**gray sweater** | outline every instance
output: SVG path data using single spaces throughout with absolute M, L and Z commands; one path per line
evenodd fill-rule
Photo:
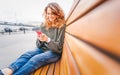
M 42 48 L 44 51 L 51 50 L 58 53 L 61 53 L 63 48 L 64 41 L 65 31 L 66 25 L 65 24 L 60 28 L 49 28 L 48 30 L 44 27 L 46 26 L 42 24 L 40 27 L 40 29 L 42 32 L 43 33 L 47 35 L 51 40 L 49 43 L 45 42 L 41 42 L 41 41 L 37 39 L 36 44 L 36 45 L 38 48 Z

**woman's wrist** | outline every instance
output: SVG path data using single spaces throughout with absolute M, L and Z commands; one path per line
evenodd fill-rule
M 46 42 L 49 43 L 51 40 L 49 37 Z

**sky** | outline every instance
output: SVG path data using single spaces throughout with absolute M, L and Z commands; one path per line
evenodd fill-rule
M 24 23 L 28 23 L 33 22 L 31 23 L 38 22 L 42 22 L 44 20 L 42 16 L 43 12 L 44 9 L 46 5 L 50 2 L 57 2 L 62 8 L 66 16 L 67 16 L 67 13 L 68 15 L 70 9 L 72 5 L 74 0 L 0 0 L 0 21 L 16 22 L 18 23 L 20 22 Z

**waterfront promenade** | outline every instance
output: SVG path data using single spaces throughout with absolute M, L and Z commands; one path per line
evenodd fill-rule
M 31 32 L 28 32 L 24 34 L 25 33 L 11 34 L 12 35 L 7 34 L 1 35 L 0 33 L 0 69 L 4 68 L 5 67 L 6 67 L 18 57 L 23 53 L 29 50 L 31 50 L 35 48 L 36 46 L 35 47 L 36 39 L 36 33 L 33 31 L 29 31 Z

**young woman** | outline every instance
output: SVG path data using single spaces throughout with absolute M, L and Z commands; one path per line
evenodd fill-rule
M 59 60 L 61 56 L 64 40 L 65 31 L 66 25 L 64 24 L 65 20 L 65 17 L 63 11 L 60 6 L 56 3 L 52 2 L 54 3 L 50 3 L 45 7 L 44 14 L 45 21 L 40 27 L 40 31 L 41 29 L 42 34 L 38 36 L 36 43 L 37 48 L 35 50 L 31 51 L 29 51 L 20 56 L 20 57 L 7 68 L 0 70 L 0 75 L 29 75 L 34 71 L 42 66 L 46 65 L 47 64 L 55 62 Z

